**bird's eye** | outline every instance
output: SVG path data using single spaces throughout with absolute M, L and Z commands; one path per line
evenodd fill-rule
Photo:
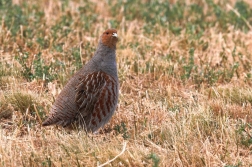
M 107 32 L 106 34 L 108 35 L 110 33 Z

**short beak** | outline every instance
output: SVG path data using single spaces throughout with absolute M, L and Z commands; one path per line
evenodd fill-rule
M 117 33 L 113 33 L 112 36 L 118 38 L 118 37 Z

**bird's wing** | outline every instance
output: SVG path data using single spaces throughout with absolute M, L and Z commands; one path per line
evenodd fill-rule
M 99 71 L 100 72 L 95 72 L 82 77 L 82 78 L 76 88 L 76 92 L 75 101 L 79 109 L 79 119 L 83 119 L 85 122 L 86 128 L 93 131 L 103 125 L 108 119 L 111 114 L 112 114 L 111 111 L 114 111 L 115 105 L 116 107 L 117 99 L 116 92 L 118 88 L 117 87 L 116 80 L 110 76 L 103 72 Z
M 84 119 L 80 119 L 80 121 L 85 123 L 86 125 L 86 121 L 90 120 L 91 116 L 90 116 L 92 111 L 93 111 L 95 104 L 100 96 L 102 90 L 105 85 L 104 73 L 100 71 L 98 71 L 86 75 L 82 75 L 78 76 L 79 78 L 76 77 L 72 79 L 79 79 L 79 81 L 77 81 L 77 85 L 75 88 L 75 92 L 72 94 L 75 99 L 72 102 L 69 98 L 73 97 L 68 95 L 73 92 L 69 91 L 66 91 L 70 89 L 72 85 L 68 84 L 65 87 L 57 99 L 55 103 L 52 107 L 50 115 L 43 123 L 42 125 L 45 126 L 52 125 L 50 124 L 55 124 L 60 125 L 64 127 L 69 125 L 81 117 Z
M 105 73 L 98 71 L 99 72 L 94 72 L 86 75 L 79 78 L 80 82 L 79 83 L 76 87 L 75 92 L 76 90 L 75 101 L 76 103 L 80 114 L 84 117 L 88 115 L 92 111 L 93 111 L 94 106 L 99 97 L 102 90 L 105 85 L 105 79 L 104 77 Z

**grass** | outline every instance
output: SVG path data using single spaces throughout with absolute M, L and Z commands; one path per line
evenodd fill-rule
M 105 2 L 80 0 L 73 1 L 65 0 L 46 1 L 0 0 L 0 121 L 0 166 L 98 166 L 103 164 L 110 166 L 220 166 L 230 167 L 252 166 L 252 76 L 251 70 L 252 48 L 251 34 L 252 26 L 252 3 L 248 0 L 231 0 L 217 1 L 209 0 L 201 1 L 197 0 L 167 1 L 121 1 L 109 0 Z M 70 77 L 91 58 L 96 48 L 99 37 L 104 30 L 111 27 L 117 28 L 120 39 L 117 48 L 117 60 L 120 85 L 120 95 L 118 108 L 111 121 L 97 134 L 87 134 L 82 131 L 73 131 L 54 126 L 43 128 L 41 123 L 46 117 L 53 102 Z

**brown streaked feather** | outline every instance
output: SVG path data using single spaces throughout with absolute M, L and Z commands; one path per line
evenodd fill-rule
M 94 110 L 93 111 L 90 119 L 90 123 L 88 127 L 93 131 L 95 131 L 105 124 L 106 124 L 113 114 L 116 106 L 118 97 L 117 95 L 113 96 L 111 96 L 112 92 L 116 92 L 118 89 L 118 85 L 116 80 L 112 77 L 108 75 L 104 75 L 105 83 L 106 83 L 102 90 L 101 89 L 100 95 L 96 102 L 94 106 Z
M 82 77 L 82 78 L 79 83 L 76 87 L 76 92 L 75 101 L 76 103 L 80 114 L 85 117 L 86 116 L 93 110 L 95 102 L 96 102 L 103 87 L 104 87 L 105 81 L 102 76 L 103 73 L 99 71 L 98 72 L 94 72 Z M 98 78 L 96 79 L 91 79 L 93 78 Z
M 94 72 L 83 77 L 79 84 L 78 84 L 76 88 L 76 92 L 75 101 L 78 107 L 80 116 L 77 117 L 77 119 L 83 119 L 78 122 L 83 122 L 88 130 L 90 130 L 94 131 L 99 128 L 102 124 L 104 124 L 103 120 L 112 115 L 111 112 L 114 112 L 114 108 L 116 104 L 117 98 L 117 96 L 111 96 L 112 92 L 116 91 L 117 87 L 112 87 L 116 85 L 116 80 L 111 77 L 105 73 L 100 71 L 96 72 Z

